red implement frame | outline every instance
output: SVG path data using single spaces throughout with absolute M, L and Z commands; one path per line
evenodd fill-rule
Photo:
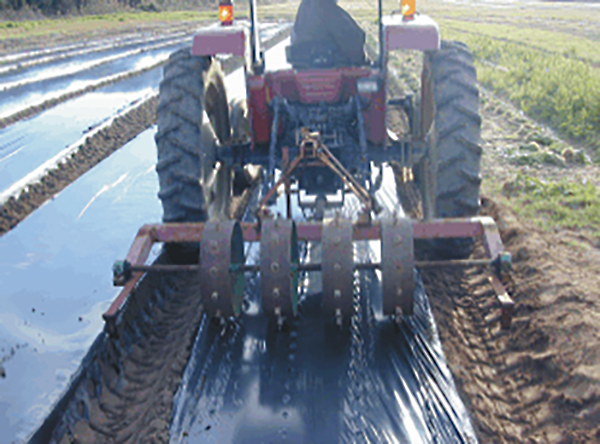
M 147 224 L 140 229 L 128 254 L 126 260 L 133 269 L 133 273 L 117 297 L 103 316 L 109 327 L 113 329 L 119 311 L 144 274 L 140 269 L 145 267 L 152 245 L 157 242 L 168 243 L 201 242 L 204 227 L 204 223 L 171 223 L 169 224 Z M 416 268 L 440 265 L 476 265 L 491 264 L 500 259 L 504 250 L 497 226 L 491 217 L 475 217 L 466 219 L 443 219 L 427 221 L 412 221 L 413 239 L 460 238 L 471 238 L 478 237 L 482 239 L 488 261 L 416 262 Z M 490 281 L 501 307 L 501 326 L 507 329 L 510 325 L 514 303 L 496 274 L 490 273 Z M 381 239 L 380 224 L 367 224 L 357 223 L 352 226 L 353 241 L 377 241 Z M 322 241 L 322 224 L 317 222 L 296 223 L 298 241 Z M 259 242 L 261 229 L 259 223 L 241 223 L 244 242 Z M 197 266 L 155 266 L 155 270 L 185 269 L 196 270 Z

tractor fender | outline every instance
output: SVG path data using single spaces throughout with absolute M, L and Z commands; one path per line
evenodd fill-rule
M 434 20 L 427 16 L 422 14 L 416 15 L 410 20 L 405 20 L 401 14 L 382 17 L 383 33 L 385 41 L 385 48 L 386 52 L 398 49 L 408 49 L 424 51 L 427 50 L 438 50 L 440 47 L 440 34 L 438 25 Z
M 243 24 L 236 24 L 229 26 L 222 26 L 218 24 L 200 30 L 194 35 L 192 49 L 192 55 L 197 56 L 213 56 L 217 54 L 229 54 L 244 57 L 248 62 L 250 59 L 250 48 L 249 27 Z

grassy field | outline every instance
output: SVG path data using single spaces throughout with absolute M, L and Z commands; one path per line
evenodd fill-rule
M 582 61 L 565 54 L 542 52 L 516 44 L 499 41 L 490 37 L 468 34 L 461 39 L 470 46 L 477 59 L 478 76 L 481 83 L 503 97 L 508 99 L 531 117 L 548 125 L 566 137 L 588 146 L 596 159 L 600 157 L 600 70 Z M 448 32 L 450 36 L 460 37 L 454 33 Z
M 532 220 L 542 228 L 550 230 L 558 226 L 571 229 L 587 229 L 593 232 L 595 237 L 600 237 L 597 228 L 600 224 L 600 191 L 592 184 L 579 181 L 572 181 L 562 180 L 554 182 L 546 182 L 532 176 L 523 174 L 517 174 L 514 179 L 504 184 L 502 194 L 512 200 L 512 207 L 527 220 Z
M 596 163 L 600 160 L 600 8 L 570 8 L 565 5 L 518 5 L 491 8 L 478 6 L 467 7 L 427 0 L 422 9 L 439 23 L 443 38 L 464 41 L 474 53 L 480 84 L 495 95 L 510 102 L 530 117 L 554 130 L 557 134 L 583 148 Z M 563 144 L 547 140 L 536 140 L 534 145 L 528 141 L 511 153 L 508 162 L 515 166 L 515 176 L 503 185 L 491 183 L 495 195 L 502 194 L 505 202 L 526 220 L 531 220 L 544 229 L 553 230 L 557 227 L 595 232 L 600 220 L 600 193 L 594 184 L 580 180 L 561 155 Z M 553 179 L 536 177 L 536 168 L 557 168 L 564 169 Z M 586 159 L 582 156 L 577 163 L 584 164 Z
M 532 27 L 525 27 L 517 24 L 483 23 L 472 20 L 464 20 L 441 18 L 438 21 L 442 29 L 453 34 L 483 36 L 489 37 L 498 41 L 518 44 L 552 54 L 556 53 L 580 59 L 600 67 L 600 41 L 595 41 L 588 38 L 573 35 L 560 29 L 554 31 Z
M 588 148 L 594 160 L 600 160 L 600 22 L 600 9 L 541 8 L 535 10 L 523 7 L 501 8 L 451 8 L 446 5 L 428 2 L 425 9 L 439 22 L 443 37 L 463 41 L 470 46 L 476 58 L 479 79 L 482 84 L 500 96 L 509 100 L 531 117 L 549 126 L 565 137 Z

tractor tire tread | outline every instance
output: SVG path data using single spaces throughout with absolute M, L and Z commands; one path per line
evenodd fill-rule
M 210 66 L 210 59 L 203 57 L 192 56 L 189 46 L 173 53 L 164 68 L 164 77 L 160 84 L 157 126 L 158 130 L 155 136 L 158 157 L 156 167 L 159 180 L 159 191 L 158 196 L 163 206 L 163 222 L 199 222 L 206 220 L 206 213 L 203 190 L 199 180 L 201 171 L 201 148 L 197 143 L 201 138 L 201 127 L 203 119 L 203 97 L 205 73 Z
M 477 215 L 480 207 L 479 195 L 481 182 L 480 165 L 482 150 L 480 144 L 481 118 L 479 112 L 479 93 L 477 87 L 476 71 L 473 64 L 473 58 L 466 45 L 458 42 L 442 41 L 440 51 L 428 53 L 431 68 L 436 112 L 435 128 L 437 139 L 437 160 L 436 217 L 440 218 L 469 217 Z M 461 258 L 468 257 L 472 249 L 473 239 L 442 239 L 432 242 L 434 256 L 445 258 Z

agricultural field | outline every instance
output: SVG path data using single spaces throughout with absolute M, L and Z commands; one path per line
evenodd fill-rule
M 459 2 L 417 1 L 417 8 L 437 20 L 443 39 L 460 41 L 468 45 L 473 53 L 480 86 L 483 154 L 482 163 L 483 213 L 493 216 L 499 224 L 503 240 L 515 261 L 511 295 L 517 300 L 512 331 L 500 331 L 490 309 L 485 287 L 476 272 L 458 273 L 430 272 L 423 275 L 433 306 L 443 344 L 458 386 L 471 410 L 481 442 L 585 443 L 599 441 L 600 387 L 600 308 L 598 296 L 600 268 L 600 188 L 600 3 L 506 2 Z M 407 52 L 391 57 L 390 85 L 398 93 L 415 93 L 420 87 L 421 54 Z M 372 46 L 376 41 L 376 23 L 364 2 L 340 2 L 360 20 Z M 392 2 L 384 3 L 388 11 L 397 8 Z
M 421 10 L 438 20 L 443 38 L 465 42 L 473 52 L 480 82 L 482 127 L 484 212 L 498 219 L 503 239 L 514 259 L 513 296 L 517 302 L 513 327 L 508 333 L 495 329 L 486 315 L 484 301 L 474 276 L 433 274 L 425 278 L 431 294 L 452 294 L 435 301 L 438 323 L 458 381 L 470 403 L 482 442 L 594 442 L 600 440 L 600 354 L 599 255 L 600 187 L 600 3 L 508 2 L 421 2 Z M 457 284 L 469 289 L 465 294 L 451 289 Z
M 600 3 L 470 1 L 450 2 L 423 0 L 416 7 L 439 22 L 443 39 L 463 41 L 472 49 L 480 83 L 483 158 L 482 163 L 483 213 L 496 218 L 506 247 L 513 254 L 514 270 L 508 285 L 516 304 L 512 329 L 501 331 L 484 282 L 475 270 L 425 272 L 423 278 L 431 300 L 443 346 L 457 386 L 471 414 L 476 433 L 482 443 L 586 443 L 600 440 L 600 188 Z M 189 30 L 216 17 L 214 10 L 189 12 L 123 13 L 33 21 L 0 21 L 0 54 L 134 32 L 159 34 L 162 30 Z M 143 116 L 120 119 L 87 145 L 86 161 L 77 173 L 50 177 L 37 196 L 13 201 L 13 207 L 0 208 L 0 234 L 9 230 L 55 194 L 124 143 L 119 137 L 132 138 L 155 121 L 154 109 L 142 109 Z M 393 92 L 404 93 L 418 92 L 422 56 L 418 53 L 401 53 L 390 59 Z M 375 46 L 377 27 L 375 1 L 339 0 L 367 32 L 368 44 Z M 271 2 L 258 6 L 261 19 L 292 21 L 299 1 Z M 397 3 L 385 0 L 385 12 L 397 8 Z M 143 106 L 155 108 L 157 99 Z M 115 145 L 105 151 L 106 140 Z

